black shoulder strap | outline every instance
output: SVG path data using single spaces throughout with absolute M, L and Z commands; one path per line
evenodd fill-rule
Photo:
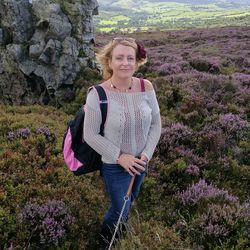
M 100 133 L 103 137 L 104 133 L 104 125 L 106 121 L 107 113 L 107 103 L 108 105 L 107 97 L 105 91 L 102 86 L 98 85 L 97 85 L 95 86 L 94 86 L 97 91 L 97 92 L 99 96 L 100 106 L 102 118 L 102 122 L 100 128 Z

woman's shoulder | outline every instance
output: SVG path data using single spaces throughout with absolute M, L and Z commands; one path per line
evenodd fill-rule
M 142 79 L 144 81 L 145 91 L 150 91 L 154 90 L 153 84 L 147 79 L 142 78 L 139 78 L 135 77 L 136 82 L 140 84 L 141 80 Z

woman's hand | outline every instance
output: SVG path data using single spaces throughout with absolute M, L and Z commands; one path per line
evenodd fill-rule
M 145 155 L 141 154 L 141 158 L 140 159 L 144 161 L 148 162 L 148 159 Z
M 144 161 L 137 158 L 132 155 L 128 154 L 121 154 L 117 161 L 117 163 L 121 165 L 125 170 L 126 171 L 132 176 L 134 176 L 134 174 L 140 175 L 140 172 L 137 170 L 141 170 L 142 173 L 143 171 L 144 173 L 145 169 L 143 166 L 145 165 L 145 162 Z
M 141 154 L 141 158 L 139 158 L 145 162 L 145 170 L 147 176 L 148 174 L 148 159 L 145 155 Z

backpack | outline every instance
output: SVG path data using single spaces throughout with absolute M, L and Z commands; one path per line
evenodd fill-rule
M 75 175 L 80 175 L 95 171 L 100 170 L 102 165 L 101 156 L 83 140 L 83 128 L 85 113 L 85 106 L 84 104 L 76 114 L 75 118 L 68 123 L 67 129 L 64 135 L 62 145 L 62 149 L 64 160 L 70 171 Z M 107 114 L 107 97 L 105 92 L 103 88 L 99 85 L 90 88 L 89 91 L 94 88 L 97 92 L 99 97 L 100 102 L 100 106 L 102 118 L 102 122 L 100 128 L 100 135 L 104 136 L 104 125 L 106 120 Z

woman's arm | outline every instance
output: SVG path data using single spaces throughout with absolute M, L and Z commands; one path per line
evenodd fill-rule
M 100 130 L 100 125 L 102 121 L 101 112 L 100 108 L 98 94 L 97 96 L 96 90 L 92 89 L 89 93 L 87 97 L 86 105 L 85 109 L 84 128 L 83 134 L 84 138 L 83 138 L 92 148 L 106 159 L 109 159 L 110 162 L 115 163 L 117 162 L 115 161 L 119 158 L 120 152 L 120 148 L 115 145 L 110 141 L 104 137 L 99 134 Z
M 146 145 L 141 155 L 141 159 L 144 160 L 149 160 L 151 159 L 154 152 L 157 144 L 160 138 L 162 125 L 161 124 L 161 119 L 159 107 L 157 99 L 154 91 L 150 93 L 150 105 L 152 109 L 152 119 L 150 127 L 147 138 Z M 145 80 L 145 87 L 146 91 L 154 90 L 152 83 L 147 80 Z

